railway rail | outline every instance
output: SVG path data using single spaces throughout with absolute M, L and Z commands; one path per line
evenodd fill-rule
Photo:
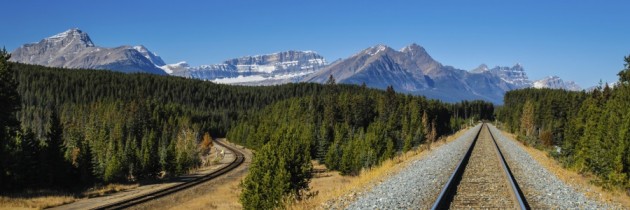
M 441 191 L 431 209 L 529 209 L 528 204 L 510 170 L 488 126 L 484 123 L 466 153 Z
M 218 141 L 214 142 L 232 151 L 235 155 L 235 159 L 231 163 L 220 169 L 204 176 L 195 179 L 188 182 L 183 183 L 158 191 L 141 195 L 136 197 L 112 203 L 94 208 L 96 210 L 123 209 L 138 205 L 144 203 L 169 195 L 189 188 L 204 182 L 211 180 L 224 174 L 232 170 L 237 167 L 243 163 L 245 158 L 243 154 L 239 151 L 233 147 L 227 145 Z

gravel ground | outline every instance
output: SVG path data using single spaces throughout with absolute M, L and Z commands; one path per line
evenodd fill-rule
M 426 156 L 413 162 L 406 168 L 375 186 L 370 191 L 360 194 L 356 201 L 348 206 L 348 209 L 426 209 L 430 208 L 442 188 L 465 153 L 473 139 L 482 125 L 477 125 L 459 138 L 432 151 Z
M 528 202 L 532 209 L 620 209 L 623 207 L 617 206 L 613 206 L 589 199 L 585 195 L 563 182 L 552 173 L 547 170 L 536 161 L 524 150 L 511 139 L 503 135 L 497 128 L 492 125 L 488 124 L 492 133 L 497 141 L 516 180 L 523 191 Z
M 467 165 L 465 169 L 452 202 L 451 203 L 449 209 L 509 209 L 514 207 L 515 202 L 512 197 L 512 192 L 499 158 L 496 151 L 496 147 L 487 128 L 481 128 L 483 129 L 480 133 Z

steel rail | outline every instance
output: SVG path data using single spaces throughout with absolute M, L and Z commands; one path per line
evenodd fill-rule
M 131 198 L 94 208 L 92 208 L 96 210 L 115 209 L 124 209 L 153 200 L 175 193 L 207 181 L 211 180 L 232 170 L 240 165 L 244 162 L 244 155 L 236 149 L 218 141 L 214 142 L 232 151 L 235 155 L 235 159 L 231 163 L 226 166 L 221 168 L 218 170 L 203 176 L 194 179 L 188 182 L 183 183 L 161 190 L 145 194 Z
M 504 170 L 506 177 L 508 180 L 511 190 L 513 198 L 518 202 L 515 203 L 515 207 L 519 209 L 530 209 L 530 208 L 526 200 L 524 195 L 521 190 L 510 169 L 506 162 L 502 152 L 501 151 L 492 132 L 488 126 L 486 125 L 487 128 L 492 139 L 499 157 L 502 167 Z
M 512 196 L 516 202 L 514 207 L 518 209 L 530 209 L 524 196 L 512 174 L 505 160 L 491 131 L 487 125 L 483 123 L 465 155 L 461 160 L 445 185 L 442 189 L 431 209 L 433 210 L 448 209 L 455 196 L 457 189 L 457 187 L 461 181 L 466 167 L 481 132 L 484 128 L 488 130 L 492 139 L 504 172 L 510 186 L 512 194 Z

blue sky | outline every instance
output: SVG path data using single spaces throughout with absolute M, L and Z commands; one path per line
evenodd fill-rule
M 329 61 L 350 56 L 363 49 L 378 44 L 386 44 L 398 50 L 412 42 L 424 46 L 433 57 L 441 63 L 468 70 L 484 63 L 490 66 L 511 66 L 517 62 L 523 64 L 531 80 L 550 75 L 557 75 L 567 80 L 573 80 L 583 87 L 595 86 L 600 80 L 612 82 L 617 80 L 616 73 L 623 68 L 623 56 L 630 55 L 630 17 L 627 13 L 630 1 L 522 1 L 488 0 L 400 1 L 241 1 L 237 0 L 195 1 L 84 1 L 74 0 L 58 1 L 30 0 L 26 1 L 4 1 L 0 9 L 4 22 L 0 36 L 0 45 L 11 51 L 25 43 L 35 42 L 71 28 L 77 27 L 88 33 L 96 45 L 108 47 L 141 44 L 160 55 L 168 64 L 186 60 L 193 66 L 218 63 L 226 59 L 248 55 L 264 54 L 287 50 L 314 50 L 326 57 Z

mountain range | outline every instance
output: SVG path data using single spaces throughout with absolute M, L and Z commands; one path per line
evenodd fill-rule
M 105 69 L 130 73 L 136 72 L 168 75 L 200 79 L 219 83 L 249 85 L 271 85 L 300 82 L 308 82 L 325 83 L 332 74 L 338 83 L 355 84 L 365 84 L 369 87 L 383 89 L 391 85 L 398 92 L 427 96 L 449 102 L 481 99 L 502 105 L 504 92 L 516 89 L 532 87 L 537 88 L 557 88 L 571 90 L 582 90 L 579 86 L 571 81 L 564 81 L 555 75 L 534 81 L 529 80 L 522 65 L 518 64 L 511 67 L 499 67 L 489 68 L 484 64 L 469 71 L 442 64 L 431 57 L 423 47 L 414 43 L 399 50 L 383 45 L 377 45 L 361 51 L 345 59 L 341 59 L 329 64 L 324 57 L 313 51 L 287 51 L 264 55 L 248 56 L 226 60 L 222 63 L 192 67 L 185 62 L 166 64 L 160 57 L 143 46 L 122 46 L 113 48 L 97 47 L 87 34 L 78 29 L 71 29 L 44 39 L 37 43 L 25 44 L 12 52 L 11 61 L 55 67 Z
M 204 65 L 197 67 L 191 67 L 184 62 L 173 65 L 168 65 L 162 68 L 171 75 L 208 80 L 219 83 L 231 83 L 255 85 L 266 85 L 281 84 L 291 82 L 299 82 L 302 77 L 316 72 L 326 66 L 326 60 L 320 55 L 312 51 L 286 51 L 265 55 L 249 56 L 227 60 L 219 64 L 209 65 Z

